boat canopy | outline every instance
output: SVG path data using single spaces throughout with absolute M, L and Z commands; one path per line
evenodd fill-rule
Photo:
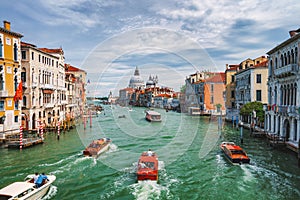
M 147 114 L 154 116 L 158 115 L 159 117 L 161 114 L 155 111 L 149 110 L 145 112 L 147 112 Z
M 24 192 L 25 192 L 32 189 L 32 190 L 35 188 L 33 188 L 35 184 L 34 183 L 22 182 L 15 182 L 5 187 L 0 190 L 0 197 L 3 196 L 9 196 L 13 197 L 23 193 Z

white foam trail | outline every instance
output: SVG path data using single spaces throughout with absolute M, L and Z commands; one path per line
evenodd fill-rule
M 48 192 L 42 199 L 42 200 L 46 200 L 50 199 L 54 196 L 56 195 L 58 190 L 56 186 L 52 185 L 51 185 Z
M 132 193 L 135 197 L 137 200 L 154 199 L 160 199 L 161 192 L 163 191 L 167 191 L 168 194 L 169 192 L 168 188 L 158 184 L 157 183 L 156 181 L 141 181 L 139 182 L 134 184 L 130 186 L 133 191 L 132 192 Z
M 43 167 L 59 165 L 62 163 L 72 159 L 75 157 L 77 157 L 77 156 L 82 154 L 80 152 L 80 154 L 78 153 L 79 154 L 72 155 L 63 159 L 60 160 L 54 163 L 50 163 L 40 164 L 39 166 Z

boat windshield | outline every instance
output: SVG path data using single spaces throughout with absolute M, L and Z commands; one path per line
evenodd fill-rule
M 154 162 L 143 162 L 142 168 L 147 168 L 154 169 Z
M 244 155 L 245 154 L 244 151 L 240 150 L 231 150 L 231 153 L 234 154 L 243 154 Z

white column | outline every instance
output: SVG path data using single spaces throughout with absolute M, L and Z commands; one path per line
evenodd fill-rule
M 275 122 L 275 124 L 274 122 L 275 126 L 274 129 L 274 133 L 278 133 L 279 132 L 278 127 L 278 120 L 279 116 L 275 116 L 275 120 L 274 118 Z
M 288 140 L 291 141 L 293 141 L 294 136 L 295 132 L 294 128 L 295 130 L 295 120 L 296 119 L 292 118 L 291 123 L 290 132 Z
M 300 137 L 300 120 L 299 119 L 295 119 L 297 120 L 297 132 L 294 134 L 298 134 L 297 135 L 296 141 L 297 143 Z
M 280 119 L 280 126 L 279 135 L 282 136 L 283 136 L 283 127 L 284 129 L 283 124 L 284 119 L 282 116 Z
M 273 132 L 274 128 L 273 130 L 274 124 L 274 119 L 273 115 L 270 115 L 271 125 L 271 127 L 269 127 L 270 132 L 273 133 Z

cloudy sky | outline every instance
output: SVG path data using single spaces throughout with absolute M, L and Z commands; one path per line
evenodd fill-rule
M 39 47 L 56 48 L 62 47 L 65 53 L 65 62 L 86 71 L 89 80 L 88 91 L 88 96 L 107 96 L 110 90 L 117 97 L 118 90 L 127 86 L 136 66 L 138 66 L 142 77 L 147 82 L 149 75 L 157 75 L 161 86 L 168 86 L 178 90 L 184 83 L 185 77 L 197 71 L 207 70 L 214 71 L 225 71 L 225 64 L 239 64 L 243 59 L 259 57 L 289 37 L 288 31 L 299 28 L 300 11 L 300 4 L 298 0 L 287 0 L 283 1 L 275 0 L 169 0 L 117 0 L 31 0 L 27 1 L 13 0 L 1 2 L 0 12 L 1 20 L 11 21 L 11 30 L 23 34 L 22 41 L 34 44 Z

